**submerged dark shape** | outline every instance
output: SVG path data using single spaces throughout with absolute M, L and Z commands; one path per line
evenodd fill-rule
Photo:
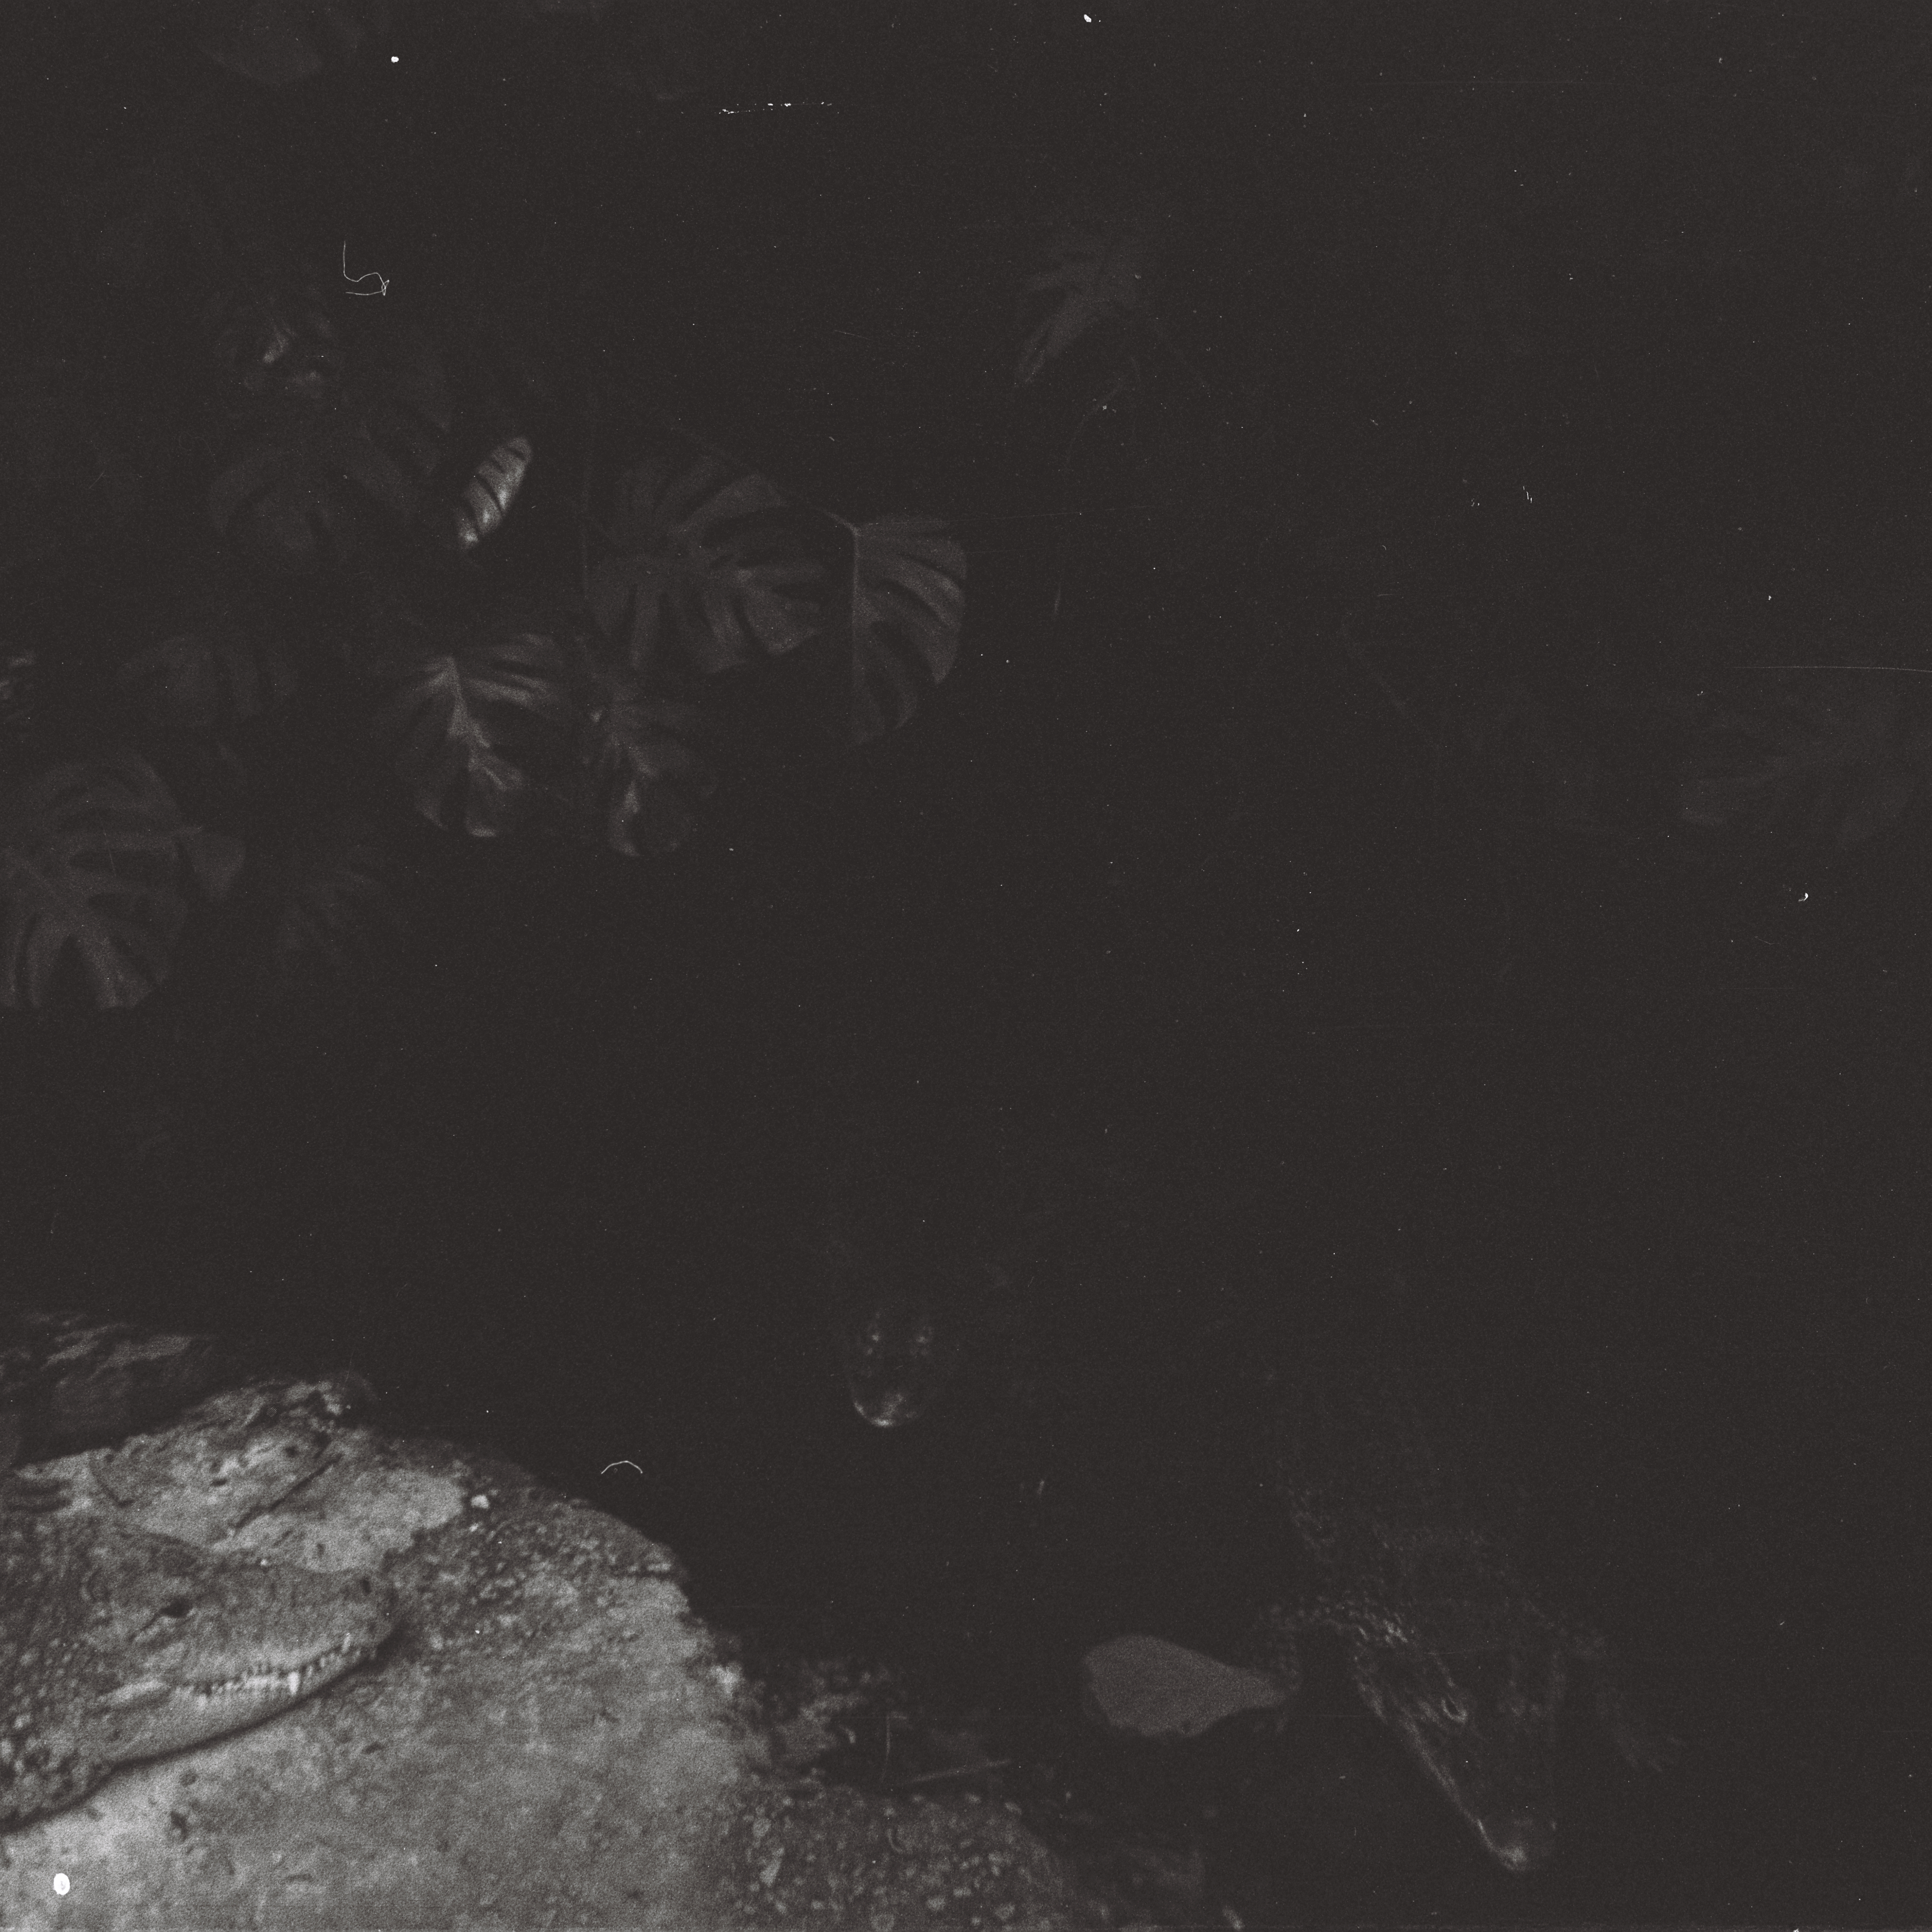
M 1352 1686 L 1505 1871 L 1526 1874 L 1548 1862 L 1557 1845 L 1554 1770 L 1558 1722 L 1576 1663 L 1595 1674 L 1597 1714 L 1627 1762 L 1658 1767 L 1671 1747 L 1645 1736 L 1624 1710 L 1599 1634 L 1546 1608 L 1502 1529 L 1478 1509 L 1466 1452 L 1450 1418 L 1426 1410 L 1423 1385 L 1401 1360 L 1393 1320 L 1352 1342 L 1304 1351 L 1281 1389 L 1269 1447 L 1270 1481 L 1292 1532 L 1294 1588 L 1264 1616 L 1258 1658 L 1292 1686 L 1300 1678 L 1300 1639 L 1309 1630 L 1328 1630 L 1340 1638 Z
M 951 1381 L 962 1356 L 972 1285 L 944 1281 L 929 1286 L 884 1286 L 862 1305 L 850 1309 L 836 1338 L 847 1389 L 854 1410 L 862 1420 L 877 1428 L 892 1429 L 916 1422 L 928 1412 Z M 952 1270 L 944 1262 L 927 1264 L 933 1274 L 950 1274 Z
M 938 1401 L 965 1359 L 1011 1312 L 1015 1216 L 1008 1202 L 1010 1159 L 986 1121 L 884 1120 L 842 1148 L 829 1182 L 822 1250 L 836 1346 L 852 1406 L 864 1421 L 879 1428 L 902 1427 L 922 1419 Z
M 874 1134 L 848 1150 L 831 1180 L 820 1263 L 826 1270 L 836 1342 L 850 1399 L 860 1418 L 878 1428 L 906 1427 L 928 1414 L 961 1373 L 970 1368 L 993 1378 L 1004 1405 L 1025 1404 L 1038 1375 L 1054 1282 L 1080 1265 L 1082 1234 L 1104 1246 L 1108 1224 L 1124 1219 L 1128 1182 L 1122 1172 L 1059 1141 L 1020 1131 L 1007 1121 L 968 1118 L 912 1132 Z

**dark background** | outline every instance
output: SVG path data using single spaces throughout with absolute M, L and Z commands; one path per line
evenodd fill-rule
M 1531 1483 L 1536 1555 L 1610 1630 L 1688 1753 L 1655 1787 L 1576 1754 L 1557 1864 L 1526 1882 L 1493 1878 L 1452 1844 L 1404 1877 L 1348 1876 L 1324 1909 L 1472 1916 L 1915 1918 L 1931 1903 L 1928 1593 L 1924 806 L 1832 860 L 1790 834 L 1690 842 L 1641 746 L 1628 758 L 1630 811 L 1568 821 L 1513 769 L 1442 757 L 1454 705 L 1513 679 L 1559 704 L 1606 687 L 1705 692 L 1754 662 L 1888 664 L 1927 672 L 1928 50 L 1910 17 L 1844 9 L 1094 6 L 783 10 L 675 104 L 596 92 L 615 56 L 587 26 L 544 20 L 467 32 L 450 8 L 410 8 L 343 74 L 259 91 L 112 15 L 23 14 L 6 133 L 15 339 L 74 345 L 136 413 L 178 348 L 140 299 L 88 288 L 62 251 L 65 172 L 182 131 L 259 184 L 291 234 L 394 278 L 390 301 L 551 388 L 624 380 L 788 486 L 856 515 L 910 508 L 951 519 L 969 551 L 967 637 L 957 672 L 910 726 L 832 766 L 745 780 L 671 859 L 432 841 L 416 946 L 349 1030 L 274 1044 L 260 1072 L 197 1112 L 198 1180 L 131 1173 L 115 1151 L 139 1016 L 50 1030 L 7 1017 L 9 1262 L 19 1278 L 368 1370 L 400 1420 L 491 1444 L 668 1539 L 694 1568 L 700 1608 L 782 1651 L 882 1647 L 940 1708 L 1006 1699 L 1051 1717 L 1081 1644 L 1134 1628 L 1206 1640 L 1250 1576 L 1248 1499 L 1220 1494 L 1214 1388 L 1142 1396 L 1150 1356 L 1184 1356 L 1400 1220 L 1429 1346 L 1457 1369 Z M 847 1411 L 791 1237 L 815 1214 L 815 1083 L 832 1050 L 936 1088 L 994 1067 L 1039 1117 L 1135 1167 L 1158 1233 L 1134 1267 L 1087 1282 L 1052 1370 L 1063 1426 L 1028 1436 L 967 1399 L 904 1438 L 866 1432 Z M 1151 356 L 1118 411 L 1092 414 L 1114 371 L 1082 352 L 1016 398 L 1012 314 L 1034 214 L 1080 192 L 1180 198 L 1167 325 L 1189 368 Z M 61 594 L 63 634 L 134 625 L 173 586 L 109 560 Z M 531 486 L 494 567 L 510 588 L 570 521 L 577 463 Z M 1011 1504 L 1044 1457 L 1072 1502 L 1022 1561 Z M 203 479 L 150 475 L 152 524 L 196 516 Z M 1292 1909 L 1265 1873 L 1244 1909 Z

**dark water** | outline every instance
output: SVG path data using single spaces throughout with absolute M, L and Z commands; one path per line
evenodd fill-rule
M 1924 1213 L 1932 1109 L 1908 848 L 1808 902 L 1765 884 L 1575 872 L 1519 895 L 1515 978 L 1497 981 L 1490 910 L 1406 834 L 1294 886 L 1223 876 L 1223 916 L 1156 923 L 1093 895 L 981 922 L 969 892 L 943 919 L 679 949 L 663 933 L 708 929 L 680 907 L 593 932 L 520 882 L 534 943 L 452 947 L 498 969 L 430 977 L 360 1037 L 361 1060 L 305 1070 L 296 1104 L 235 1120 L 224 1160 L 263 1147 L 260 1181 L 208 1205 L 164 1190 L 117 1200 L 92 1166 L 43 1178 L 56 1225 L 17 1256 L 72 1292 L 118 1288 L 166 1319 L 209 1323 L 296 1360 L 356 1363 L 389 1397 L 388 1420 L 489 1445 L 669 1542 L 691 1566 L 698 1606 L 775 1677 L 805 1657 L 880 1658 L 898 1672 L 894 1755 L 875 1724 L 842 1772 L 1000 1760 L 979 1787 L 1006 1796 L 1143 1916 L 1298 1918 L 1922 1919 L 1932 1893 L 1932 1685 L 1923 1549 L 1932 1520 L 1932 1310 Z M 1634 1693 L 1687 1749 L 1660 1778 L 1628 1772 L 1579 1715 L 1560 1757 L 1558 1856 L 1528 1880 L 1494 1870 L 1317 1655 L 1306 1724 L 1272 1739 L 1239 1724 L 1178 1752 L 1107 1744 L 1081 1722 L 1076 1669 L 1088 1646 L 1136 1630 L 1235 1656 L 1281 1534 L 1257 1484 L 1242 1371 L 1298 1306 L 1335 1292 L 1391 1219 L 1407 1244 L 1420 1346 L 1449 1372 L 1528 1493 L 1529 1556 L 1553 1590 L 1606 1628 Z M 827 1054 L 1004 1090 L 1018 1114 L 1136 1174 L 1144 1224 L 1130 1242 L 1101 1234 L 1046 1282 L 1033 1405 L 970 1369 L 915 1427 L 870 1429 L 852 1412 L 818 1281 L 794 1238 L 821 1210 Z M 10 1156 L 18 1195 L 52 1155 L 22 1141 Z M 969 1739 L 948 1759 L 916 1754 L 939 1735 Z
M 1922 1549 L 1932 1496 L 1932 1334 L 1919 1205 L 1930 1118 L 1916 1018 L 1885 999 L 1826 1000 L 1813 986 L 1684 998 L 1664 1012 L 1606 981 L 1517 1022 L 1439 1016 L 1384 985 L 1316 1003 L 1239 954 L 1194 950 L 1120 968 L 1102 953 L 1050 990 L 1021 975 L 993 1028 L 1057 1122 L 1137 1165 L 1148 1220 L 1130 1252 L 1094 1252 L 1041 1329 L 1045 1400 L 1022 1414 L 970 1369 L 916 1427 L 868 1429 L 851 1412 L 817 1285 L 786 1239 L 818 1198 L 776 1057 L 572 1056 L 567 1028 L 542 1038 L 513 1088 L 483 1064 L 386 1102 L 376 1181 L 286 1216 L 182 1228 L 170 1270 L 179 1305 L 290 1349 L 357 1361 L 391 1394 L 393 1420 L 488 1443 L 672 1544 L 692 1566 L 698 1606 L 774 1671 L 808 1655 L 883 1658 L 899 1672 L 902 1764 L 920 1732 L 968 1730 L 1004 1767 L 983 1778 L 1142 1912 L 1235 1907 L 1250 1924 L 1300 1917 L 1911 1918 L 1932 1893 L 1932 1686 Z M 1332 1292 L 1393 1202 L 1419 1268 L 1418 1341 L 1458 1377 L 1530 1496 L 1530 1557 L 1556 1591 L 1606 1627 L 1635 1694 L 1688 1748 L 1660 1777 L 1627 1772 L 1577 1714 L 1559 1763 L 1560 1851 L 1528 1880 L 1493 1870 L 1317 1658 L 1306 1726 L 1272 1741 L 1240 1725 L 1178 1752 L 1105 1744 L 1083 1730 L 1073 1690 L 1083 1648 L 1135 1629 L 1233 1655 L 1279 1535 L 1255 1484 L 1238 1371 L 1296 1298 Z
M 292 1360 L 359 1364 L 400 1426 L 505 1451 L 674 1545 L 702 1607 L 775 1672 L 804 1654 L 874 1654 L 899 1671 L 910 1737 L 982 1742 L 1002 1790 L 1108 1883 L 1139 1868 L 1138 1916 L 1924 1921 L 1932 1913 L 1932 1142 L 1922 814 L 1801 891 L 1712 866 L 1625 865 L 1541 831 L 1499 860 L 1483 833 L 1446 836 L 1424 758 L 1357 662 L 1334 644 L 1409 611 L 1415 693 L 1457 624 L 1510 646 L 1469 674 L 1536 666 L 1606 638 L 1640 658 L 1712 603 L 1812 655 L 1835 610 L 1848 636 L 1922 633 L 1923 256 L 1916 207 L 1841 222 L 1754 200 L 1752 184 L 1802 148 L 1782 115 L 1681 97 L 1627 111 L 1564 90 L 1386 87 L 1374 58 L 1365 99 L 1223 53 L 1148 147 L 1174 69 L 1148 60 L 1075 110 L 1070 56 L 1016 58 L 937 104 L 896 69 L 869 83 L 888 111 L 676 134 L 572 164 L 560 198 L 473 193 L 476 154 L 498 154 L 531 92 L 478 85 L 436 224 L 464 214 L 478 290 L 609 277 L 596 340 L 688 380 L 708 433 L 825 480 L 844 509 L 918 502 L 957 514 L 974 547 L 969 638 L 949 687 L 975 733 L 927 719 L 856 761 L 843 794 L 764 797 L 642 874 L 544 849 L 494 874 L 472 850 L 440 854 L 440 889 L 458 909 L 392 1001 L 224 1117 L 212 1192 L 119 1187 L 98 1151 L 20 1107 L 5 1116 L 9 1261 L 67 1293 L 115 1292 Z M 1228 1654 L 1279 1535 L 1253 1478 L 1241 1366 L 1392 1217 L 1409 1244 L 1420 1345 L 1462 1384 L 1530 1493 L 1530 1555 L 1609 1631 L 1634 1688 L 1687 1743 L 1646 1781 L 1577 1725 L 1560 1765 L 1561 1849 L 1546 1871 L 1510 1880 L 1485 1863 L 1316 1658 L 1308 1724 L 1180 1751 L 1104 1744 L 1082 1728 L 1074 1667 L 1088 1646 L 1149 1630 Z M 914 1428 L 866 1427 L 853 1414 L 817 1282 L 796 1242 L 820 1209 L 826 1039 L 889 1074 L 961 1062 L 1142 1178 L 1144 1236 L 1098 1240 L 1048 1284 L 1036 1382 L 1018 1410 L 970 1367 Z M 1137 526 L 1066 514 L 1068 440 L 1090 398 L 1070 390 L 1018 430 L 977 397 L 1018 262 L 972 253 L 1036 190 L 1177 178 L 1224 142 L 1200 206 L 1226 232 L 1196 346 L 1228 411 L 1271 419 L 1250 468 L 1288 534 L 1208 570 L 1150 569 Z M 1510 223 L 1538 179 L 1560 212 L 1573 136 L 1604 118 L 1578 177 L 1652 167 L 1666 206 L 1574 289 L 1552 266 L 1553 350 L 1472 367 L 1456 314 L 1408 279 L 1418 234 Z M 877 391 L 825 374 L 902 244 L 917 361 Z M 854 254 L 826 244 L 916 159 L 935 208 L 991 184 L 934 245 L 917 188 Z M 387 208 L 416 150 L 374 147 L 364 206 Z M 1898 121 L 1847 97 L 1814 136 Z M 1881 527 L 1905 532 L 1881 581 L 1856 560 Z M 440 106 L 396 120 L 374 93 L 361 124 L 444 129 Z M 1856 185 L 1820 141 L 1818 204 Z M 585 258 L 532 245 L 560 209 Z M 942 106 L 965 148 L 909 138 Z

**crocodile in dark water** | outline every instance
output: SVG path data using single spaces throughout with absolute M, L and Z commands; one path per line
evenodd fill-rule
M 1471 1464 L 1457 1443 L 1452 1414 L 1434 1413 L 1396 1343 L 1393 1318 L 1363 1334 L 1300 1351 L 1280 1393 L 1268 1447 L 1270 1484 L 1292 1532 L 1294 1586 L 1263 1618 L 1256 1658 L 1293 1690 L 1300 1680 L 1300 1640 L 1310 1630 L 1328 1630 L 1340 1639 L 1353 1687 L 1506 1871 L 1526 1874 L 1546 1863 L 1555 1849 L 1554 1772 L 1558 1720 L 1576 1664 L 1592 1667 L 1597 1714 L 1618 1752 L 1631 1764 L 1660 1766 L 1674 1747 L 1646 1735 L 1629 1714 L 1612 1677 L 1602 1637 L 1545 1607 L 1505 1534 L 1477 1504 Z
M 878 1428 L 902 1428 L 924 1417 L 966 1365 L 1002 1375 L 1010 1396 L 1035 1368 L 1042 1274 L 1058 1265 L 1054 1244 L 1076 1226 L 1090 1226 L 1128 1190 L 1124 1176 L 1104 1163 L 1059 1143 L 982 1122 L 950 1120 L 919 1132 L 889 1122 L 844 1148 L 830 1178 L 818 1264 L 825 1270 L 833 1330 L 849 1396 L 859 1416 Z

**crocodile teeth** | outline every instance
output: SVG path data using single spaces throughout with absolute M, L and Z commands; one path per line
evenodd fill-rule
M 265 1667 L 225 1680 L 178 1687 L 203 1704 L 232 1696 L 262 1695 L 281 1690 L 293 1698 L 319 1675 L 345 1668 L 368 1654 L 366 1647 L 352 1641 L 346 1641 L 293 1668 L 286 1670 Z

